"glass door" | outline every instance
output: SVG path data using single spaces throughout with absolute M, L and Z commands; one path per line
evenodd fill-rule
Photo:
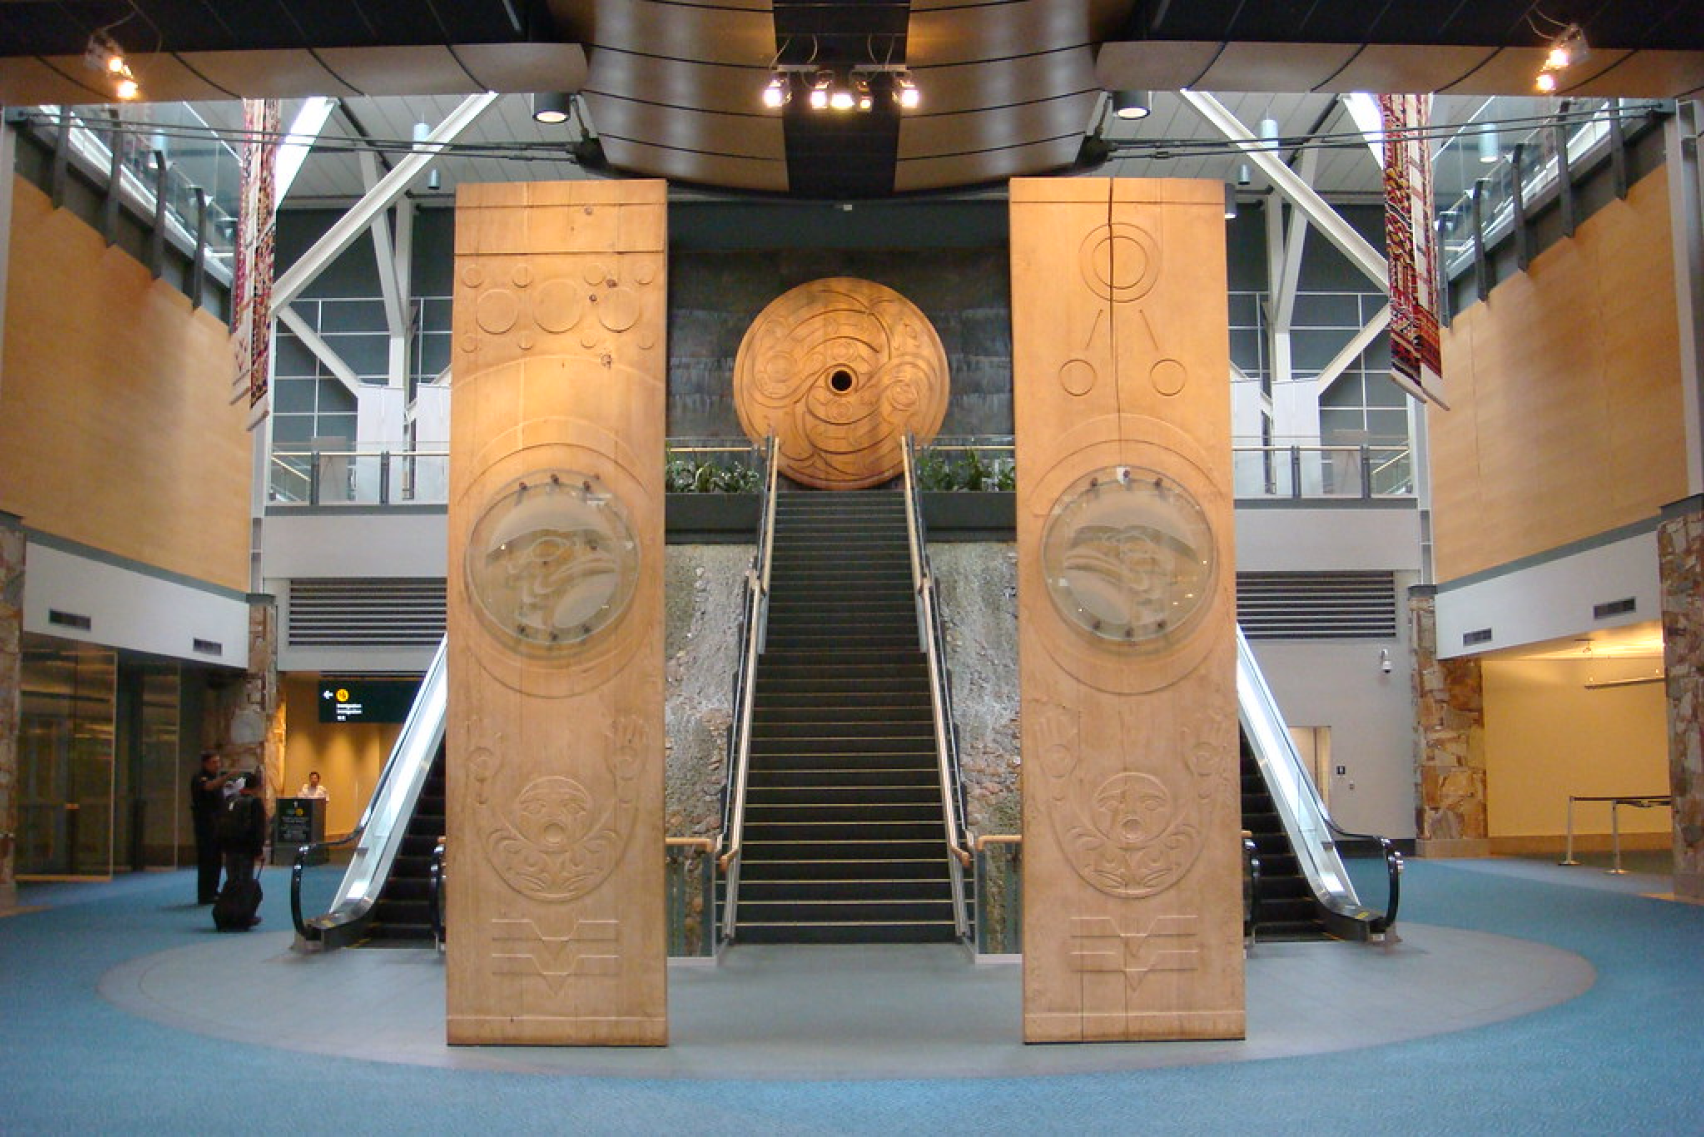
M 31 634 L 23 638 L 19 743 L 19 826 L 16 864 L 19 876 L 110 877 L 114 859 L 114 814 L 116 654 L 113 650 Z

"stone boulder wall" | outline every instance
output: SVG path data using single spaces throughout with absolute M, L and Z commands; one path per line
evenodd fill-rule
M 959 729 L 959 749 L 968 825 L 974 835 L 1020 833 L 1016 573 L 1016 547 L 1010 542 L 932 543 L 929 552 L 939 593 L 948 665 L 953 677 L 953 714 Z
M 721 794 L 725 776 L 725 753 L 739 653 L 738 637 L 745 573 L 752 561 L 753 547 L 740 545 L 669 545 L 665 562 L 665 626 L 667 759 L 665 797 L 666 833 L 671 836 L 715 836 L 721 824 Z

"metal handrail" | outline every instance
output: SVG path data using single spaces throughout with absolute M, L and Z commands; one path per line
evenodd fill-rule
M 907 433 L 902 450 L 906 518 L 914 594 L 918 608 L 919 636 L 929 678 L 946 844 L 949 854 L 949 871 L 956 934 L 962 939 L 970 935 L 966 913 L 963 871 L 973 864 L 972 854 L 959 843 L 962 827 L 958 796 L 956 740 L 952 739 L 944 663 L 938 640 L 938 616 L 934 601 L 934 584 L 924 552 L 915 469 L 915 438 Z
M 429 868 L 430 889 L 429 894 L 429 910 L 435 945 L 441 948 L 445 942 L 445 926 L 443 916 L 443 894 L 445 882 L 445 866 L 446 838 L 440 837 L 434 848 Z
M 1375 934 L 1389 931 L 1395 926 L 1400 902 L 1400 879 L 1405 867 L 1404 858 L 1391 839 L 1380 835 L 1356 833 L 1343 829 L 1327 816 L 1323 820 L 1334 838 L 1334 845 L 1340 845 L 1346 841 L 1368 842 L 1378 846 L 1386 866 L 1388 890 L 1387 903 L 1382 916 L 1374 916 L 1368 920 L 1369 930 Z
M 736 732 L 729 771 L 730 793 L 719 843 L 723 850 L 716 863 L 726 878 L 720 939 L 724 942 L 732 940 L 736 926 L 739 883 L 739 863 L 745 810 L 757 661 L 765 646 L 778 475 L 777 440 L 772 434 L 765 441 L 765 500 L 759 523 L 758 548 L 753 567 L 748 571 L 745 613 L 746 631 L 740 662 L 735 725 Z

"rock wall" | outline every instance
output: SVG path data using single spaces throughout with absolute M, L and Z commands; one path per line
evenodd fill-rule
M 744 575 L 754 556 L 751 545 L 670 545 L 665 560 L 666 747 L 665 832 L 670 836 L 713 836 L 719 831 L 728 728 L 731 721 L 733 685 L 739 658 L 738 634 L 743 598 Z
M 968 825 L 974 835 L 1020 833 L 1016 584 L 1016 551 L 1014 543 L 934 543 L 928 551 L 939 591 L 948 665 L 952 675 L 953 714 L 959 730 L 959 747 Z
M 1663 520 L 1658 531 L 1659 572 L 1661 577 L 1670 752 L 1670 776 L 1675 832 L 1675 892 L 1690 899 L 1704 898 L 1704 513 L 1694 509 Z

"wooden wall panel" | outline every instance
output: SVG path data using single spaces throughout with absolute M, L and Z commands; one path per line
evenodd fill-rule
M 662 627 L 666 222 L 665 186 L 656 180 L 463 186 L 458 195 L 448 576 L 449 694 L 447 742 L 449 856 L 447 1034 L 453 1044 L 658 1045 L 667 1043 L 662 806 L 664 755 Z
M 1445 582 L 1648 518 L 1686 493 L 1678 339 L 1665 172 L 1659 170 L 1635 184 L 1626 202 L 1613 202 L 1533 261 L 1529 274 L 1513 276 L 1457 317 L 1443 338 L 1449 411 L 1429 410 L 1437 577 Z
M 0 509 L 19 514 L 27 526 L 135 561 L 247 592 L 252 438 L 245 428 L 247 407 L 228 404 L 232 367 L 226 324 L 204 310 L 193 310 L 188 299 L 120 249 L 107 247 L 97 232 L 28 183 L 15 178 L 3 366 L 0 370 Z
M 1011 189 L 1014 392 L 1018 461 L 1019 627 L 1024 816 L 1024 1033 L 1028 1042 L 1243 1037 L 1244 1016 L 1234 623 L 1234 562 L 1222 188 L 1215 182 L 1166 180 L 1018 179 Z

